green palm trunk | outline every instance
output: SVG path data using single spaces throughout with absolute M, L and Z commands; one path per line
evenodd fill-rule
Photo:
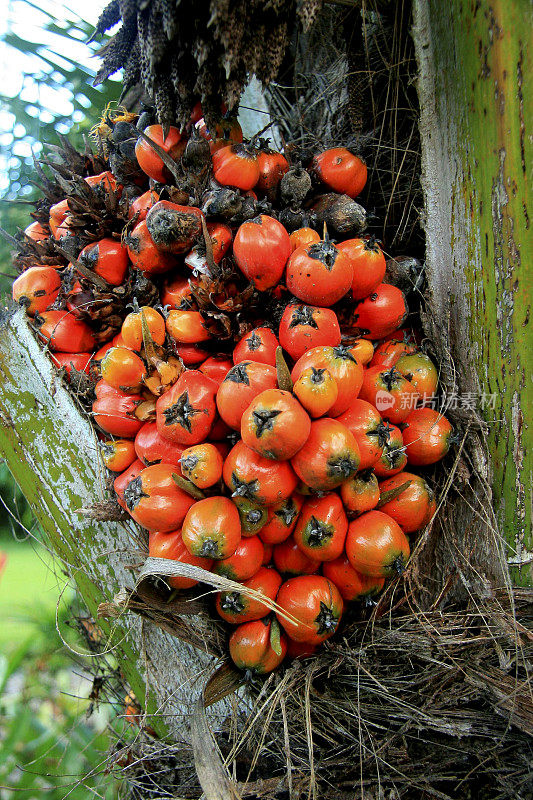
M 513 579 L 525 584 L 530 580 L 531 540 L 532 430 L 528 418 L 533 408 L 532 347 L 528 338 L 531 297 L 530 171 L 532 160 L 531 57 L 532 4 L 526 0 L 475 2 L 419 0 L 414 4 L 415 16 L 414 36 L 420 70 L 419 87 L 426 219 L 428 283 L 430 287 L 429 322 L 449 372 L 455 365 L 455 389 L 463 395 L 463 407 L 476 397 L 475 408 L 488 426 L 479 434 L 478 463 L 473 465 L 493 495 L 486 494 L 480 512 L 486 511 L 486 501 L 491 500 L 494 512 L 482 527 L 490 550 L 493 523 L 497 523 L 506 540 L 506 552 Z

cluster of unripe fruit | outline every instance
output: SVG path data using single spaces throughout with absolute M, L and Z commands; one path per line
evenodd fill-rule
M 92 417 L 99 429 L 105 466 L 116 475 L 113 486 L 119 504 L 149 533 L 149 555 L 195 565 L 243 584 L 243 591 L 219 591 L 215 605 L 218 615 L 233 627 L 229 642 L 230 655 L 238 667 L 262 674 L 272 670 L 287 656 L 308 656 L 338 629 L 345 603 L 374 597 L 389 579 L 402 572 L 410 555 L 409 537 L 426 525 L 435 511 L 434 495 L 425 478 L 405 469 L 434 464 L 448 452 L 452 431 L 449 421 L 426 403 L 437 391 L 438 371 L 411 331 L 402 327 L 408 312 L 403 293 L 385 281 L 386 261 L 379 244 L 369 237 L 356 236 L 334 244 L 313 215 L 314 227 L 284 225 L 271 211 L 235 225 L 204 203 L 203 209 L 159 198 L 185 151 L 187 140 L 173 127 L 164 137 L 160 126 L 150 126 L 136 144 L 137 163 L 151 180 L 150 188 L 130 201 L 130 224 L 124 242 L 104 239 L 85 246 L 77 259 L 110 285 L 120 286 L 131 268 L 159 278 L 159 305 L 133 308 L 124 319 L 119 333 L 100 347 L 91 326 L 76 315 L 76 307 L 53 308 L 61 286 L 61 267 L 33 265 L 14 282 L 13 295 L 38 322 L 38 330 L 57 364 L 95 377 Z M 277 201 L 290 168 L 283 154 L 237 142 L 237 125 L 211 136 L 201 121 L 200 133 L 209 144 L 215 184 Z M 296 169 L 351 202 L 366 184 L 366 168 L 360 159 L 341 147 L 316 155 L 308 169 Z M 246 304 L 240 307 L 238 341 L 217 341 L 209 323 L 222 309 L 229 314 L 237 292 L 235 274 L 245 279 L 256 299 L 248 321 Z M 69 229 L 67 198 L 50 209 L 49 231 L 36 222 L 26 230 L 27 237 L 61 239 Z M 103 191 L 121 191 L 117 178 L 109 171 L 86 179 Z M 175 590 L 189 590 L 197 581 L 174 576 L 167 581 Z M 197 290 L 209 286 L 205 303 Z

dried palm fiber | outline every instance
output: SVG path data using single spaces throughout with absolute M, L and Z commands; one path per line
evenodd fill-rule
M 98 20 L 94 36 L 100 35 L 120 21 L 122 26 L 102 50 L 103 64 L 94 82 L 99 83 L 119 69 L 124 68 L 124 93 L 140 79 L 154 103 L 161 124 L 185 124 L 195 103 L 201 101 L 205 116 L 220 114 L 222 102 L 230 112 L 236 107 L 249 75 L 254 74 L 266 84 L 276 77 L 294 29 L 298 26 L 308 30 L 322 6 L 322 0 L 232 0 L 176 0 L 112 0 Z
M 528 677 L 533 651 L 532 591 L 516 589 L 511 598 L 505 591 L 496 591 L 481 609 L 476 601 L 466 607 L 435 608 L 425 613 L 411 606 L 407 586 L 399 580 L 373 611 L 351 613 L 339 642 L 327 644 L 321 655 L 309 661 L 296 661 L 284 671 L 248 687 L 234 706 L 234 713 L 216 735 L 217 745 L 233 779 L 234 796 L 282 800 L 315 797 L 320 800 L 437 799 L 524 800 L 532 795 L 533 776 L 528 767 L 532 755 L 533 699 Z M 193 762 L 199 748 L 189 741 L 169 742 L 143 736 L 127 750 L 133 764 L 125 772 L 131 798 L 200 798 L 202 794 Z M 184 615 L 178 600 L 164 601 L 153 588 L 143 584 L 129 602 L 131 609 L 162 626 L 170 633 L 191 642 L 186 629 L 195 630 L 196 616 Z M 237 686 L 232 668 L 224 662 L 202 691 L 205 706 Z M 213 654 L 223 654 L 221 639 L 204 625 L 205 644 Z

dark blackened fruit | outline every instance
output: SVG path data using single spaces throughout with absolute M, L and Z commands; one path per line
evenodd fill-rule
M 190 206 L 182 206 L 166 201 L 158 201 L 148 212 L 146 218 L 147 229 L 157 249 L 164 253 L 170 253 L 175 255 L 184 253 L 188 251 L 201 234 L 203 214 L 198 208 Z

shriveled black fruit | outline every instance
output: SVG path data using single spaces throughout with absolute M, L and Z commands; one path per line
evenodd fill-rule
M 299 165 L 288 170 L 282 178 L 280 182 L 280 191 L 281 199 L 286 203 L 296 208 L 300 207 L 312 188 L 312 181 L 308 172 Z
M 325 223 L 328 228 L 340 234 L 353 234 L 363 232 L 367 225 L 367 213 L 365 209 L 347 195 L 340 195 L 336 193 L 327 193 L 318 198 L 312 207 L 319 225 Z

